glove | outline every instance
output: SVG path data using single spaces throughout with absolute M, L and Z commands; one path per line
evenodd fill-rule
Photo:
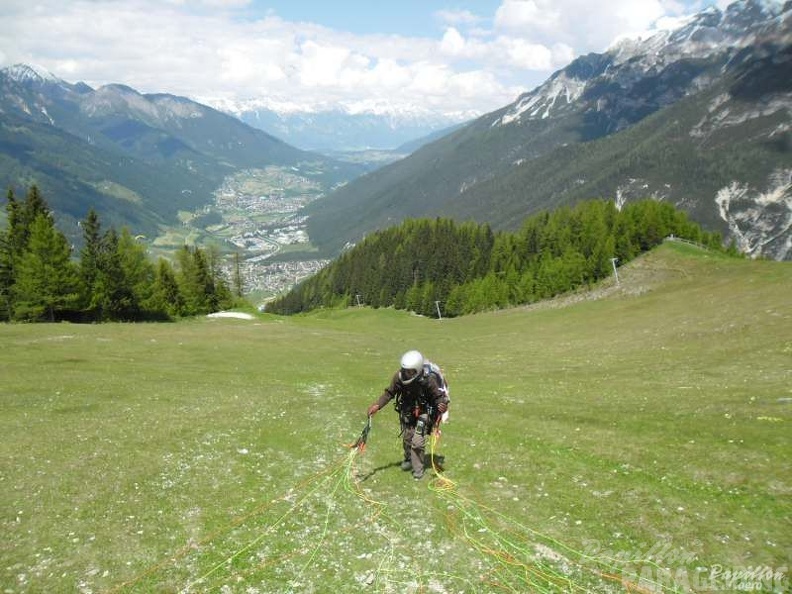
M 446 412 L 448 409 L 448 404 L 445 402 L 440 402 L 437 406 L 437 410 L 442 414 Z
M 368 416 L 372 416 L 379 410 L 379 406 L 377 404 L 374 404 L 370 405 L 367 411 Z

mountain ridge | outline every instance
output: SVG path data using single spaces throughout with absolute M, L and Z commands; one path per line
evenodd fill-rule
M 396 150 L 403 145 L 471 120 L 481 114 L 476 112 L 435 113 L 418 107 L 407 109 L 381 103 L 327 106 L 323 107 L 287 105 L 267 100 L 232 101 L 206 99 L 207 104 L 232 115 L 251 126 L 263 130 L 296 146 L 309 150 L 327 153 L 346 152 L 369 150 Z
M 790 7 L 751 0 L 740 0 L 723 11 L 711 8 L 673 30 L 639 42 L 625 42 L 604 53 L 581 56 L 513 103 L 475 120 L 466 127 L 425 147 L 401 161 L 360 178 L 308 207 L 310 237 L 330 252 L 360 240 L 367 232 L 416 216 L 452 216 L 493 223 L 498 228 L 512 228 L 535 211 L 606 195 L 623 201 L 652 196 L 685 208 L 698 222 L 736 242 L 750 255 L 784 259 L 792 258 L 792 186 L 784 181 L 778 189 L 773 184 L 792 175 L 790 127 L 792 108 Z M 717 200 L 718 192 L 735 184 L 748 188 L 740 200 L 731 201 L 732 211 L 725 219 Z M 779 197 L 772 205 L 763 204 L 764 196 Z M 758 237 L 744 240 L 759 229 Z M 597 153 L 609 155 L 605 161 Z
M 82 82 L 71 84 L 39 68 L 18 64 L 0 71 L 0 179 L 8 187 L 24 190 L 28 183 L 37 182 L 57 213 L 66 219 L 68 227 L 83 217 L 91 205 L 103 205 L 106 220 L 114 224 L 144 224 L 141 233 L 155 234 L 159 225 L 176 224 L 178 210 L 194 210 L 212 202 L 214 193 L 226 177 L 241 169 L 275 166 L 302 168 L 328 188 L 347 181 L 363 171 L 360 166 L 299 149 L 228 115 L 184 97 L 163 93 L 143 94 L 126 85 L 110 84 L 94 89 Z M 132 216 L 130 209 L 142 211 Z
M 19 64 L 0 71 L 0 179 L 17 188 L 38 180 L 56 210 L 73 222 L 83 217 L 89 204 L 104 204 L 111 224 L 145 224 L 145 234 L 173 220 L 178 210 L 194 210 L 208 204 L 224 178 L 235 171 L 271 164 L 300 168 L 335 192 L 305 207 L 310 239 L 331 257 L 372 230 L 395 224 L 408 217 L 453 216 L 511 229 L 534 212 L 605 195 L 622 204 L 645 196 L 673 202 L 710 230 L 718 230 L 748 254 L 779 259 L 792 258 L 792 164 L 792 117 L 790 6 L 755 0 L 740 0 L 723 11 L 708 8 L 674 29 L 640 41 L 622 41 L 604 53 L 581 56 L 512 103 L 480 117 L 420 148 L 408 157 L 354 180 L 366 168 L 296 148 L 213 107 L 167 93 L 142 94 L 127 85 L 111 84 L 94 89 L 82 82 L 68 83 L 39 68 Z

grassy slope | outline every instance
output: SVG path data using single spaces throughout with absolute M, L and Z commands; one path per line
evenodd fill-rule
M 284 591 L 371 591 L 498 591 L 491 557 L 458 533 L 465 508 L 392 466 L 400 457 L 395 415 L 390 409 L 376 415 L 366 454 L 356 460 L 362 499 L 335 473 L 347 458 L 342 443 L 353 441 L 363 426 L 365 407 L 381 392 L 402 351 L 417 347 L 444 366 L 452 386 L 453 411 L 439 446 L 459 493 L 487 506 L 496 530 L 512 531 L 529 554 L 541 543 L 567 556 L 568 550 L 639 557 L 662 545 L 667 567 L 788 566 L 792 540 L 792 471 L 790 464 L 792 317 L 792 267 L 786 263 L 730 260 L 667 244 L 621 271 L 621 288 L 604 287 L 602 299 L 437 321 L 388 310 L 348 309 L 285 319 L 193 321 L 168 325 L 0 325 L 0 509 L 0 587 L 6 592 L 175 592 L 206 575 L 196 591 L 261 592 Z M 611 583 L 584 586 L 608 592 Z M 677 558 L 694 554 L 690 564 Z

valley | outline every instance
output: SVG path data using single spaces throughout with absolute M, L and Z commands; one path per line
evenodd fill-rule
M 316 250 L 311 244 L 306 229 L 306 217 L 299 215 L 300 208 L 324 196 L 326 188 L 312 177 L 317 173 L 308 164 L 290 167 L 270 166 L 262 169 L 245 169 L 228 176 L 214 193 L 214 202 L 194 211 L 180 211 L 181 227 L 168 229 L 150 243 L 149 251 L 154 256 L 170 257 L 176 249 L 185 244 L 195 244 L 216 250 L 222 258 L 222 273 L 230 280 L 235 273 L 237 254 L 244 295 L 250 296 L 252 301 L 265 300 L 318 271 L 328 260 L 311 256 Z

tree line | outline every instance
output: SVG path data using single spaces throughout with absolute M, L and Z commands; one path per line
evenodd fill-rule
M 721 234 L 706 232 L 667 202 L 644 200 L 631 203 L 620 209 L 610 200 L 592 200 L 538 214 L 525 220 L 519 231 L 494 233 L 487 224 L 459 223 L 444 218 L 408 220 L 398 226 L 373 233 L 318 273 L 267 305 L 268 312 L 293 314 L 321 307 L 336 307 L 359 303 L 375 307 L 392 307 L 436 317 L 440 306 L 444 315 L 450 317 L 535 302 L 593 283 L 612 273 L 614 257 L 621 264 L 654 247 L 670 234 L 693 241 L 715 250 L 723 251 Z
M 241 297 L 241 287 L 237 285 L 235 295 L 221 275 L 219 255 L 214 251 L 184 245 L 176 254 L 175 266 L 162 257 L 155 263 L 148 256 L 145 249 L 125 227 L 119 232 L 112 227 L 103 231 L 97 213 L 91 208 L 80 225 L 84 241 L 78 258 L 74 257 L 73 250 L 65 235 L 56 228 L 51 210 L 34 184 L 22 200 L 18 200 L 13 191 L 8 191 L 6 209 L 7 225 L 0 233 L 0 321 L 72 321 L 85 322 L 163 320 L 208 313 L 233 306 Z

